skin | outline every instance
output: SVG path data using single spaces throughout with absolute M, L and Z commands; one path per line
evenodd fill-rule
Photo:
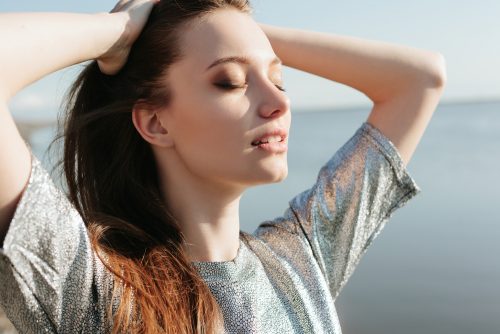
M 165 80 L 173 88 L 173 102 L 168 106 L 156 109 L 138 102 L 131 117 L 141 136 L 151 144 L 160 169 L 161 187 L 170 208 L 178 220 L 186 240 L 186 250 L 193 261 L 230 261 L 236 256 L 239 243 L 239 201 L 244 190 L 253 185 L 281 181 L 287 175 L 286 154 L 272 155 L 250 149 L 249 143 L 263 131 L 275 126 L 289 127 L 290 109 L 288 98 L 274 85 L 281 84 L 279 77 L 280 66 L 269 64 L 277 54 L 283 64 L 357 89 L 374 102 L 367 121 L 380 130 L 396 147 L 404 164 L 408 164 L 429 122 L 443 92 L 446 80 L 446 68 L 443 56 L 436 52 L 382 42 L 351 37 L 257 24 L 250 17 L 232 10 L 218 10 L 184 30 L 182 47 L 186 57 L 172 68 Z M 125 62 L 130 48 L 143 26 L 155 1 L 139 0 L 123 0 L 118 3 L 112 14 L 18 13 L 0 15 L 0 40 L 8 47 L 0 55 L 0 122 L 0 242 L 4 238 L 19 199 L 29 178 L 30 168 L 29 152 L 7 108 L 7 101 L 22 88 L 52 72 L 91 59 L 97 59 L 103 73 L 115 74 Z M 224 64 L 205 72 L 205 68 L 218 58 L 228 56 L 247 57 L 248 64 Z M 230 79 L 239 82 L 246 81 L 247 87 L 224 91 L 213 85 L 221 79 Z M 35 63 L 31 57 L 35 52 L 38 56 Z
M 235 258 L 238 247 L 239 219 L 239 201 L 245 189 L 255 185 L 282 181 L 287 175 L 287 153 L 270 153 L 250 144 L 270 129 L 279 128 L 289 131 L 291 119 L 290 100 L 281 89 L 281 66 L 266 35 L 255 21 L 248 15 L 232 9 L 218 10 L 192 25 L 182 35 L 181 46 L 184 58 L 172 66 L 166 79 L 172 88 L 173 101 L 166 108 L 152 110 L 137 108 L 133 116 L 134 124 L 145 140 L 151 143 L 160 171 L 162 188 L 168 206 L 180 223 L 187 242 L 187 250 L 191 257 L 200 261 L 219 260 Z M 234 56 L 245 58 L 247 63 L 236 61 L 226 62 L 207 69 L 211 64 L 220 59 Z M 237 88 L 218 87 L 222 83 L 230 83 Z M 238 31 L 231 28 L 238 25 Z

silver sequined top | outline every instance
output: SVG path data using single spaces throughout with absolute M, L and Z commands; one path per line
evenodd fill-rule
M 240 248 L 234 261 L 223 262 L 193 262 L 222 308 L 227 333 L 341 333 L 334 302 L 368 247 L 381 230 L 393 212 L 421 191 L 408 173 L 395 146 L 376 128 L 365 121 L 356 132 L 321 169 L 316 182 L 312 187 L 293 198 L 282 216 L 262 223 L 253 234 L 240 232 Z M 0 302 L 7 315 L 21 333 L 107 333 L 111 325 L 105 321 L 106 308 L 111 302 L 112 277 L 92 251 L 84 222 L 63 193 L 56 188 L 36 157 L 32 155 L 32 167 L 30 179 L 16 210 L 0 254 Z

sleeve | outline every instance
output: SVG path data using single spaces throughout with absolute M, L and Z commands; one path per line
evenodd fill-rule
M 380 232 L 394 211 L 403 206 L 421 191 L 405 168 L 399 153 L 393 143 L 371 124 L 365 121 L 354 134 L 320 170 L 315 184 L 309 189 L 299 194 L 290 201 L 284 216 L 277 219 L 271 224 L 263 224 L 257 234 L 262 235 L 273 233 L 284 235 L 283 230 L 289 231 L 288 235 L 299 235 L 304 241 L 300 243 L 307 246 L 326 279 L 333 298 L 335 300 L 369 246 Z M 268 237 L 267 240 L 276 240 L 277 238 Z
M 23 333 L 80 333 L 85 324 L 91 305 L 97 298 L 94 273 L 103 273 L 102 263 L 96 260 L 92 251 L 85 225 L 77 211 L 62 192 L 56 188 L 47 172 L 31 151 L 32 162 L 31 174 L 17 207 L 5 238 L 3 247 L 0 251 L 0 303 L 7 316 L 18 330 Z

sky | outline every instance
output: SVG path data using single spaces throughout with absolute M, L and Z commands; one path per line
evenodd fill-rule
M 372 1 L 350 1 L 316 0 L 301 1 L 289 0 L 253 0 L 254 18 L 259 22 L 281 26 L 325 32 L 393 43 L 440 52 L 445 56 L 447 67 L 447 85 L 441 103 L 500 99 L 500 4 L 499 0 L 433 0 L 405 1 L 386 0 Z M 362 93 L 350 87 L 286 67 L 283 74 L 285 86 L 292 102 L 292 110 L 336 109 L 371 106 L 371 101 Z M 9 103 L 13 115 L 22 118 L 29 113 L 30 117 L 34 117 L 34 109 L 40 118 L 51 117 L 57 113 L 63 95 L 81 67 L 77 65 L 55 73 L 26 88 L 15 96 Z M 114 1 L 100 0 L 71 1 L 65 0 L 40 1 L 30 0 L 6 1 L 2 0 L 0 4 L 0 12 L 32 11 L 107 12 L 114 6 Z

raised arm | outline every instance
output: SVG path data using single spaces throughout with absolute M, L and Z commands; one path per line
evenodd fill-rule
M 406 166 L 407 166 L 426 128 L 442 94 L 446 79 L 445 59 L 440 53 L 410 47 L 346 36 L 277 27 L 261 24 L 261 27 L 269 39 L 275 52 L 285 65 L 347 85 L 360 91 L 373 101 L 374 105 L 367 121 L 378 129 L 395 144 Z
M 130 47 L 144 25 L 155 1 L 122 1 L 113 9 L 115 13 L 83 14 L 57 13 L 18 13 L 0 14 L 0 40 L 3 46 L 0 56 L 0 247 L 3 241 L 21 194 L 29 178 L 30 170 L 30 154 L 16 127 L 7 107 L 8 100 L 24 87 L 52 72 L 90 59 L 99 59 L 99 64 L 103 72 L 110 74 L 116 73 L 124 63 Z

